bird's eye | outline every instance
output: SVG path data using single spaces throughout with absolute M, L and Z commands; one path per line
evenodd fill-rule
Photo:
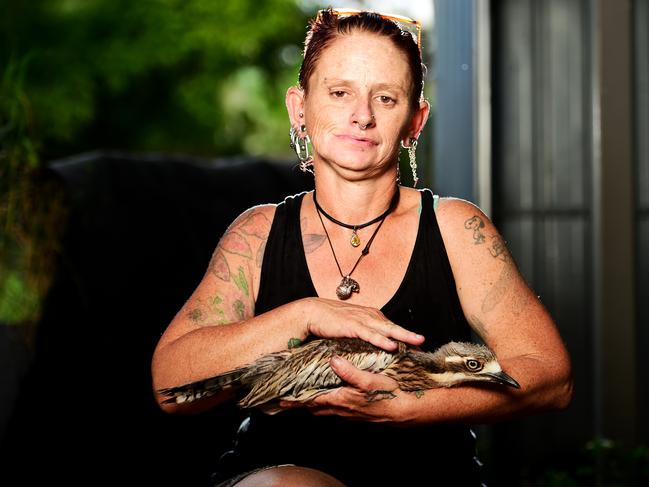
M 471 371 L 478 371 L 482 369 L 482 365 L 478 360 L 472 359 L 468 359 L 466 362 L 467 368 Z

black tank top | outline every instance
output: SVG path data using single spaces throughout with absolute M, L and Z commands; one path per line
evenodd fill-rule
M 347 420 L 336 416 L 316 417 L 303 410 L 291 410 L 270 417 L 254 410 L 242 426 L 236 442 L 237 469 L 242 470 L 264 466 L 290 463 L 320 469 L 336 477 L 349 487 L 374 486 L 447 485 L 447 481 L 461 486 L 479 485 L 479 464 L 475 456 L 475 437 L 468 426 L 459 424 L 433 425 L 410 428 L 398 428 L 381 424 Z M 405 276 L 396 293 L 381 310 L 392 321 L 427 338 L 422 348 L 432 350 L 449 341 L 469 341 L 470 329 L 461 309 L 452 273 L 435 215 L 433 195 L 428 189 L 422 193 L 422 208 L 416 242 Z M 300 228 L 300 206 L 305 193 L 285 198 L 277 207 L 265 251 L 255 314 L 260 314 L 297 299 L 317 296 L 307 265 Z

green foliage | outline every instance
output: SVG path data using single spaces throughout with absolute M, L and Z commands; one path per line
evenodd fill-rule
M 642 445 L 638 445 L 632 448 L 626 448 L 610 440 L 601 438 L 590 441 L 580 453 L 574 458 L 566 459 L 566 468 L 549 468 L 538 478 L 524 482 L 523 486 L 536 487 L 632 487 L 649 485 L 649 447 Z
M 40 310 L 40 303 L 50 284 L 65 212 L 59 188 L 37 176 L 43 160 L 88 150 L 111 148 L 133 151 L 177 152 L 215 157 L 236 154 L 288 155 L 288 121 L 284 104 L 285 89 L 295 82 L 307 18 L 293 0 L 237 1 L 213 0 L 5 0 L 0 3 L 0 323 L 36 323 Z
M 286 88 L 296 80 L 300 50 L 306 27 L 307 17 L 292 0 L 252 1 L 194 0 L 23 0 L 7 2 L 0 14 L 0 28 L 4 34 L 0 47 L 0 67 L 13 58 L 31 57 L 24 78 L 24 90 L 33 108 L 37 140 L 42 140 L 46 156 L 74 153 L 81 150 L 108 147 L 139 151 L 172 151 L 216 156 L 238 153 L 287 154 L 287 120 L 283 99 Z
M 56 251 L 64 214 L 61 196 L 51 181 L 37 179 L 39 163 L 38 146 L 34 141 L 32 108 L 24 89 L 24 76 L 28 63 L 26 58 L 20 62 L 10 61 L 6 63 L 0 82 L 0 322 L 8 324 L 34 323 L 39 315 L 41 299 L 49 287 L 53 255 Z

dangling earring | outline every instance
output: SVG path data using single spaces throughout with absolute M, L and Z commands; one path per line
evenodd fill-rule
M 410 145 L 406 146 L 402 140 L 401 143 L 401 147 L 408 150 L 409 160 L 409 164 L 411 168 L 413 177 L 413 187 L 416 187 L 419 179 L 417 175 L 417 166 L 416 157 L 417 139 L 413 137 L 410 140 Z
M 301 138 L 296 128 L 292 126 L 289 133 L 291 141 L 290 146 L 295 151 L 299 161 L 299 166 L 302 172 L 310 172 L 314 174 L 312 167 L 313 165 L 313 157 L 310 157 L 308 145 L 310 143 L 310 139 L 308 135 L 305 135 L 304 138 Z M 304 124 L 299 127 L 301 132 L 306 132 L 306 127 Z

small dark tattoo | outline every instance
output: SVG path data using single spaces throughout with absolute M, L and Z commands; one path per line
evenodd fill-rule
M 290 338 L 287 343 L 288 349 L 291 349 L 299 347 L 302 343 L 302 342 L 303 341 L 298 338 Z
M 315 234 L 305 234 L 303 238 L 304 244 L 305 253 L 310 254 L 316 250 L 324 243 L 326 238 L 325 235 Z
M 494 258 L 497 258 L 506 262 L 509 260 L 509 254 L 507 249 L 506 244 L 502 238 L 497 236 L 493 238 L 493 242 L 491 247 L 489 250 L 491 254 Z
M 416 390 L 418 391 L 414 391 L 414 394 L 417 399 L 419 399 L 423 397 L 424 395 L 424 390 Z
M 485 226 L 484 222 L 479 216 L 475 215 L 464 222 L 464 227 L 468 230 L 473 230 L 473 237 L 475 245 L 481 244 L 485 242 L 485 236 L 481 231 Z
M 238 319 L 243 320 L 245 315 L 245 306 L 241 300 L 236 300 L 233 305 L 233 310 L 235 314 L 235 315 Z
M 204 320 L 204 314 L 202 310 L 198 308 L 192 308 L 187 314 L 188 318 L 192 321 L 196 323 L 196 322 L 200 322 Z
M 374 390 L 366 392 L 365 398 L 367 402 L 374 402 L 384 400 L 389 400 L 394 399 L 397 397 L 392 391 L 380 390 Z

